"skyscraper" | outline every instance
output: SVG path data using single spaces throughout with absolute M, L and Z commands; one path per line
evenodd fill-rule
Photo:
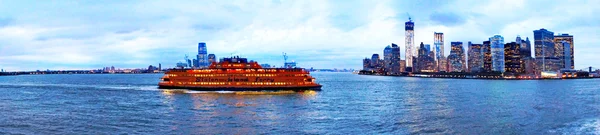
M 489 38 L 491 50 L 492 64 L 492 71 L 503 72 L 505 71 L 504 54 L 504 39 L 503 37 L 499 35 L 496 35 L 490 38 Z
M 522 61 L 520 53 L 520 46 L 522 45 L 515 43 L 517 42 L 510 42 L 512 43 L 507 43 L 504 45 L 505 49 L 504 51 L 505 61 L 505 72 L 516 73 L 524 73 L 524 69 L 520 66 L 522 66 Z
M 568 58 L 564 53 L 555 56 L 559 56 L 559 60 L 560 59 L 570 59 L 570 61 L 569 65 L 571 66 L 570 69 L 574 69 L 574 48 L 573 35 L 565 34 L 559 34 L 561 35 L 556 35 L 554 36 L 554 40 L 555 46 L 559 46 L 562 51 L 565 52 L 569 51 L 570 54 Z M 566 41 L 568 43 L 569 47 L 564 47 L 562 41 Z M 563 62 L 565 62 L 565 60 L 560 60 L 562 61 L 561 64 L 562 65 L 567 65 L 566 63 L 562 63 Z M 563 56 L 561 58 L 560 55 L 561 55 Z
M 363 59 L 363 70 L 370 71 L 372 71 L 371 64 L 372 66 L 371 61 L 371 59 L 367 58 Z
M 434 59 L 428 54 L 430 54 L 425 45 L 421 42 L 418 52 L 417 62 L 418 64 L 414 67 L 417 67 L 418 70 L 416 71 L 421 72 L 434 72 Z
M 468 58 L 468 72 L 479 72 L 483 71 L 484 62 L 483 59 L 482 48 L 482 44 L 471 44 L 469 45 Z
M 490 41 L 484 41 L 483 44 L 482 48 L 483 58 L 483 67 L 485 72 L 491 72 L 492 70 L 492 59 L 491 48 Z
M 382 62 L 381 62 L 379 54 L 373 54 L 371 58 L 371 67 L 375 70 L 379 70 L 380 67 L 381 69 Z
M 462 72 L 466 70 L 466 60 L 464 51 L 463 44 L 462 42 L 451 42 L 451 48 L 450 55 L 456 55 L 452 57 L 448 56 L 448 64 L 451 66 L 448 66 L 452 69 L 449 71 L 454 72 Z
M 429 44 L 424 44 L 424 47 L 427 51 L 427 53 L 431 52 L 431 45 Z
M 539 69 L 541 72 L 548 71 L 553 71 L 558 70 L 557 67 L 560 67 L 560 63 L 561 63 L 560 59 L 554 56 L 555 52 L 554 43 L 554 33 L 543 28 L 539 30 L 534 30 L 534 35 L 535 55 L 536 59 L 538 59 L 536 63 L 538 66 L 543 68 Z
M 535 57 L 538 58 L 549 57 L 553 57 L 554 55 L 554 42 L 553 44 L 554 37 L 554 33 L 543 28 L 539 30 L 534 30 L 534 37 L 535 53 Z
M 197 63 L 198 63 L 197 67 L 204 67 L 208 66 L 208 62 L 207 51 L 206 43 L 202 42 L 198 43 L 198 48 Z
M 208 54 L 208 65 L 212 64 L 213 62 L 217 62 L 216 59 L 216 55 L 214 54 Z
M 411 18 L 409 16 L 409 21 L 405 23 L 405 44 L 406 48 L 405 54 L 407 67 L 408 69 L 412 69 L 413 65 L 413 57 L 415 57 L 415 50 L 413 40 L 414 42 L 414 23 L 413 23 Z M 413 71 L 409 71 L 407 72 L 411 72 Z
M 383 66 L 385 69 L 386 74 L 393 74 L 391 73 L 392 69 L 392 47 L 389 45 L 385 47 L 383 52 L 384 58 L 384 66 Z
M 439 62 L 442 60 L 446 60 L 447 59 L 441 57 L 445 57 L 444 52 L 444 42 L 443 33 L 439 32 L 441 33 L 434 32 L 434 47 L 433 51 L 435 56 L 436 66 L 437 67 L 436 70 L 439 71 L 445 71 L 447 65 L 443 65 Z M 442 68 L 444 69 L 439 69 Z
M 396 44 L 392 43 L 391 47 L 392 49 L 392 57 L 391 62 L 392 60 L 391 66 L 392 66 L 391 70 L 393 75 L 399 75 L 401 72 L 401 66 L 400 60 L 401 62 L 401 56 L 400 47 Z

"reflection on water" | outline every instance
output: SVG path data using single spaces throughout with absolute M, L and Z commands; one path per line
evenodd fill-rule
M 173 102 L 163 102 L 167 105 L 172 107 L 171 112 L 187 119 L 183 121 L 172 121 L 177 124 L 171 125 L 171 129 L 185 129 L 191 127 L 203 127 L 193 130 L 193 134 L 217 134 L 221 133 L 234 134 L 258 134 L 267 132 L 259 130 L 269 126 L 283 124 L 277 121 L 284 121 L 289 118 L 289 112 L 296 113 L 288 107 L 304 105 L 318 94 L 318 91 L 309 90 L 303 91 L 198 91 L 175 89 L 168 89 L 161 92 L 164 96 L 164 100 Z

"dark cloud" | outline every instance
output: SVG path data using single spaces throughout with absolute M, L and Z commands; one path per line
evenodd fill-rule
M 433 12 L 429 17 L 430 20 L 437 24 L 448 26 L 455 26 L 460 25 L 466 22 L 466 19 L 463 17 L 457 14 L 449 12 Z

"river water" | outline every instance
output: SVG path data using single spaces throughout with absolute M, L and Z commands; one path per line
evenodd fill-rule
M 476 80 L 370 76 L 356 75 L 348 73 L 312 73 L 323 86 L 323 91 L 310 91 L 295 93 L 262 93 L 204 92 L 180 90 L 159 90 L 156 86 L 162 74 L 151 74 L 59 75 L 38 75 L 4 76 L 0 77 L 0 134 L 119 134 L 123 133 L 140 134 L 600 134 L 600 79 L 560 80 Z

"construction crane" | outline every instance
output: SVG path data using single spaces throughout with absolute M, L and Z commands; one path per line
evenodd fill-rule
M 406 13 L 409 19 L 409 21 L 412 21 L 410 14 L 408 12 Z
M 284 59 L 284 64 L 287 63 L 288 56 L 287 55 L 285 52 L 282 52 Z

